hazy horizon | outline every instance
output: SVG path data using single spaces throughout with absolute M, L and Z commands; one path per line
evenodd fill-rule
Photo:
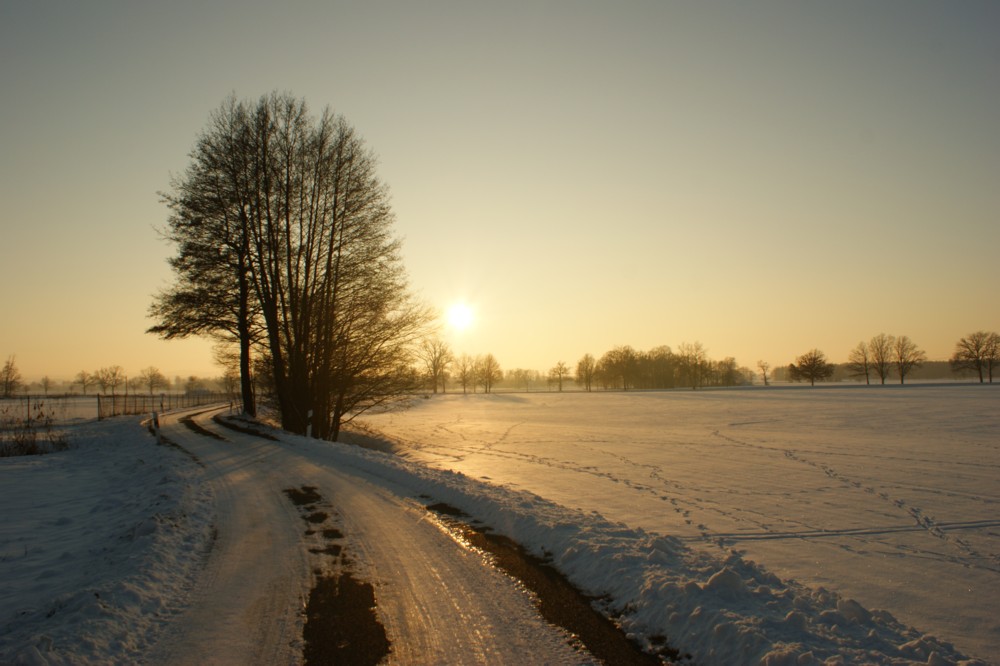
M 327 106 L 347 119 L 380 158 L 379 175 L 389 186 L 412 290 L 444 315 L 458 302 L 468 305 L 465 329 L 443 325 L 442 336 L 458 354 L 493 354 L 504 368 L 546 369 L 625 344 L 640 350 L 700 341 L 714 360 L 730 356 L 752 369 L 760 358 L 777 368 L 814 347 L 841 363 L 852 347 L 880 332 L 908 336 L 934 360 L 947 360 L 957 340 L 975 330 L 1000 330 L 992 249 L 1000 242 L 1000 204 L 994 190 L 1000 167 L 1000 41 L 1000 4 L 897 1 L 808 5 L 790 2 L 465 4 L 455 3 L 236 4 L 10 3 L 0 6 L 0 84 L 5 92 L 0 167 L 2 226 L 0 357 L 15 355 L 24 379 L 71 379 L 78 371 L 119 364 L 130 373 L 154 365 L 169 376 L 218 376 L 207 340 L 165 341 L 144 333 L 152 295 L 172 280 L 166 260 L 175 250 L 158 237 L 168 212 L 158 197 L 189 164 L 188 154 L 211 113 L 229 94 L 252 99 L 277 89 L 304 98 L 316 114 Z

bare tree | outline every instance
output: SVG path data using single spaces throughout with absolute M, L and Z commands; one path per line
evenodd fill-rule
M 345 119 L 324 111 L 318 118 L 310 115 L 305 101 L 274 93 L 254 103 L 227 100 L 214 116 L 192 156 L 192 167 L 167 202 L 173 207 L 171 238 L 181 246 L 190 239 L 194 249 L 192 262 L 178 264 L 197 292 L 200 287 L 231 305 L 224 320 L 213 321 L 214 310 L 205 308 L 206 328 L 223 331 L 234 320 L 242 349 L 250 349 L 254 320 L 261 323 L 276 406 L 284 429 L 303 434 L 309 425 L 317 436 L 337 440 L 341 425 L 374 406 L 397 398 L 414 387 L 413 355 L 431 320 L 429 310 L 411 299 L 397 241 L 391 233 L 393 218 L 386 186 L 377 178 L 375 157 Z M 244 386 L 249 383 L 249 359 L 240 362 Z M 221 243 L 217 259 L 203 249 Z M 224 289 L 205 284 L 212 279 L 221 279 Z
M 692 343 L 681 343 L 678 347 L 677 355 L 679 363 L 679 369 L 684 380 L 683 385 L 689 385 L 694 389 L 702 385 L 708 368 L 708 362 L 707 351 L 699 341 Z
M 617 347 L 605 353 L 598 362 L 596 368 L 596 374 L 602 381 L 606 387 L 628 389 L 635 386 L 638 375 L 639 356 L 632 347 L 627 345 Z
M 576 375 L 576 381 L 584 386 L 585 390 L 589 392 L 592 390 L 592 385 L 595 377 L 596 365 L 596 360 L 591 354 L 587 353 L 577 362 Z
M 906 376 L 914 367 L 920 367 L 927 358 L 925 352 L 917 347 L 907 336 L 903 335 L 896 339 L 893 350 L 894 354 L 894 361 L 901 385 L 903 384 Z
M 559 361 L 554 367 L 550 369 L 549 374 L 550 379 L 558 385 L 558 391 L 563 392 L 563 380 L 569 376 L 569 367 L 563 361 Z
M 722 360 L 714 364 L 717 377 L 717 383 L 726 386 L 734 386 L 741 382 L 741 377 L 738 364 L 734 357 L 727 357 Z
M 186 380 L 184 386 L 184 390 L 186 394 L 192 394 L 206 391 L 205 382 L 197 376 L 191 375 Z
M 516 388 L 521 387 L 526 391 L 530 391 L 533 384 L 539 381 L 539 372 L 534 370 L 520 368 L 517 368 L 506 371 L 505 375 L 505 380 Z
M 92 375 L 82 369 L 76 376 L 74 384 L 78 384 L 81 386 L 83 394 L 86 395 L 88 387 L 97 385 L 97 380 L 96 375 Z
M 770 364 L 762 359 L 757 362 L 757 368 L 760 370 L 763 380 L 765 386 L 769 386 L 769 380 L 768 375 L 770 368 Z
M 165 238 L 177 245 L 178 254 L 169 260 L 177 279 L 170 288 L 159 293 L 150 308 L 150 315 L 159 322 L 147 331 L 168 339 L 206 334 L 237 343 L 244 413 L 256 414 L 251 349 L 264 340 L 259 303 L 253 298 L 249 225 L 256 210 L 266 203 L 252 191 L 252 181 L 266 165 L 254 160 L 253 147 L 249 140 L 247 108 L 230 96 L 210 118 L 209 125 L 199 138 L 192 154 L 192 162 L 183 178 L 172 183 L 172 192 L 161 196 L 171 211 Z
M 676 358 L 669 346 L 663 345 L 654 348 L 646 352 L 640 354 L 639 385 L 644 388 L 671 388 L 675 386 L 675 380 Z
M 795 364 L 790 364 L 788 369 L 790 378 L 794 381 L 809 380 L 812 386 L 818 380 L 822 381 L 833 375 L 834 365 L 828 362 L 823 352 L 813 349 L 797 358 Z
M 895 337 L 881 333 L 872 338 L 868 344 L 869 355 L 871 366 L 879 377 L 882 385 L 884 385 L 893 365 L 894 355 Z
M 153 395 L 156 389 L 166 387 L 169 383 L 166 377 L 156 367 L 150 366 L 140 371 L 139 378 L 139 385 L 148 390 L 149 395 Z
M 2 397 L 7 398 L 13 397 L 22 384 L 22 376 L 16 365 L 15 359 L 15 355 L 10 355 L 0 370 L 0 390 L 2 390 Z
M 53 384 L 53 382 L 50 377 L 46 375 L 41 378 L 40 383 L 43 390 L 43 394 L 47 396 L 49 391 Z
M 444 342 L 437 338 L 423 341 L 417 354 L 423 363 L 428 377 L 432 385 L 432 392 L 437 394 L 439 384 L 444 393 L 446 389 L 445 385 L 448 369 L 455 359 L 450 347 Z
M 956 343 L 955 350 L 950 362 L 954 371 L 971 370 L 977 373 L 980 383 L 984 383 L 986 377 L 991 384 L 993 379 L 993 369 L 1000 360 L 1000 336 L 996 332 L 978 331 L 962 338 Z
M 872 362 L 868 345 L 862 341 L 849 353 L 847 367 L 852 376 L 865 376 L 866 384 L 870 385 L 870 375 L 872 367 Z
M 468 393 L 468 389 L 471 385 L 474 393 L 476 384 L 476 364 L 474 359 L 467 354 L 463 354 L 456 360 L 456 367 L 457 377 L 464 393 Z
M 125 380 L 125 376 L 122 367 L 118 365 L 114 365 L 99 369 L 95 374 L 98 383 L 103 393 L 107 393 L 109 388 L 113 397 L 117 389 Z
M 476 375 L 478 383 L 483 387 L 485 393 L 490 393 L 494 385 L 502 379 L 502 371 L 498 362 L 492 354 L 487 354 L 476 359 Z

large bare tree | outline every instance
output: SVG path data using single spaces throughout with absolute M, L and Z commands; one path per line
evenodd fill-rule
M 757 368 L 760 370 L 764 385 L 767 386 L 769 385 L 769 378 L 768 374 L 770 369 L 770 364 L 766 361 L 762 360 L 758 360 L 757 364 Z
M 495 385 L 503 378 L 502 370 L 496 358 L 491 354 L 487 354 L 476 359 L 476 377 L 479 383 L 483 388 L 485 393 L 490 393 Z
M 160 388 L 164 388 L 169 385 L 169 381 L 163 373 L 157 367 L 150 366 L 140 371 L 139 378 L 139 385 L 148 390 L 149 395 L 153 395 L 156 389 Z
M 3 365 L 0 369 L 0 396 L 7 398 L 14 396 L 16 392 L 22 385 L 22 376 L 16 365 L 15 359 L 15 355 L 10 355 Z
M 789 365 L 788 369 L 790 378 L 795 381 L 808 380 L 813 386 L 817 380 L 821 381 L 832 376 L 834 371 L 834 365 L 828 362 L 823 352 L 817 349 L 813 349 L 795 359 L 796 363 Z
M 868 344 L 868 349 L 872 368 L 880 378 L 881 384 L 885 384 L 886 380 L 890 373 L 893 365 L 895 340 L 893 336 L 881 333 L 872 337 Z
M 689 385 L 694 389 L 703 385 L 709 366 L 707 351 L 701 343 L 697 341 L 693 343 L 680 343 L 677 350 L 678 367 L 682 380 L 679 384 Z
M 77 374 L 73 383 L 81 386 L 83 394 L 86 395 L 88 388 L 97 384 L 97 380 L 96 376 L 89 373 L 86 371 L 82 370 Z
M 978 331 L 961 338 L 956 344 L 954 353 L 950 361 L 953 369 L 957 371 L 970 370 L 977 373 L 980 383 L 984 383 L 984 379 L 988 378 L 990 384 L 993 380 L 993 369 L 1000 361 L 1000 336 L 996 332 Z
M 847 367 L 851 375 L 859 377 L 864 376 L 867 385 L 870 385 L 870 376 L 872 368 L 872 361 L 869 346 L 862 341 L 849 353 Z
M 432 338 L 422 342 L 417 354 L 423 364 L 428 378 L 432 386 L 433 394 L 438 392 L 439 385 L 444 393 L 448 369 L 455 360 L 454 356 L 448 344 L 437 338 Z
M 592 387 L 595 376 L 596 366 L 596 360 L 591 354 L 587 353 L 578 360 L 576 371 L 576 380 L 578 384 L 582 384 L 586 391 L 592 391 Z
M 467 393 L 470 386 L 475 393 L 476 381 L 476 363 L 475 359 L 467 354 L 462 354 L 455 362 L 456 377 L 462 387 L 463 393 Z
M 310 425 L 317 436 L 336 440 L 342 424 L 374 406 L 395 398 L 414 386 L 413 352 L 431 319 L 429 311 L 411 299 L 396 240 L 391 233 L 393 218 L 386 186 L 377 178 L 375 157 L 345 119 L 325 111 L 315 118 L 304 101 L 285 94 L 271 94 L 251 103 L 227 100 L 213 117 L 192 158 L 192 168 L 175 190 L 171 232 L 181 248 L 190 238 L 196 259 L 180 266 L 185 278 L 236 305 L 223 313 L 229 318 L 211 324 L 214 330 L 233 331 L 224 327 L 234 321 L 241 348 L 249 350 L 254 341 L 254 323 L 260 321 L 262 345 L 268 358 L 275 401 L 284 429 L 303 434 Z M 211 260 L 207 240 L 217 236 L 220 249 L 217 260 Z M 249 358 L 240 360 L 244 387 L 249 384 Z M 212 278 L 223 282 L 223 287 L 205 285 Z M 175 314 L 169 309 L 164 313 L 168 323 Z M 211 320 L 211 307 L 201 313 Z
M 252 375 L 252 347 L 263 339 L 260 309 L 251 291 L 249 223 L 254 213 L 250 179 L 253 172 L 248 107 L 231 96 L 212 114 L 191 155 L 191 162 L 183 177 L 175 180 L 170 193 L 160 195 L 171 211 L 165 237 L 177 245 L 177 255 L 168 260 L 175 273 L 175 282 L 156 296 L 148 312 L 158 322 L 147 331 L 168 339 L 208 334 L 224 342 L 234 342 L 239 350 L 240 381 L 244 413 L 255 415 L 256 405 Z
M 895 367 L 901 383 L 903 385 L 906 376 L 910 373 L 913 368 L 920 367 L 927 358 L 925 352 L 917 347 L 908 336 L 904 335 L 896 338 L 893 350 Z
M 94 376 L 103 393 L 107 393 L 110 388 L 112 396 L 115 396 L 117 387 L 122 385 L 125 381 L 125 374 L 123 368 L 118 365 L 114 365 L 104 367 L 95 372 Z
M 559 393 L 563 391 L 563 385 L 564 379 L 568 378 L 570 373 L 570 368 L 565 362 L 559 361 L 549 372 L 550 381 L 557 384 Z

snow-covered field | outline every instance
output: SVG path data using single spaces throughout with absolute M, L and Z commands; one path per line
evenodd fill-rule
M 449 395 L 416 401 L 412 409 L 365 419 L 394 440 L 402 456 L 283 435 L 280 442 L 216 441 L 182 429 L 172 434 L 200 454 L 201 465 L 177 449 L 160 446 L 129 417 L 73 427 L 71 451 L 33 458 L 0 459 L 0 663 L 134 663 L 163 653 L 164 636 L 184 640 L 175 628 L 195 599 L 218 531 L 220 543 L 230 526 L 213 491 L 221 474 L 236 474 L 226 490 L 234 493 L 249 470 L 335 470 L 329 497 L 358 505 L 366 487 L 388 499 L 417 524 L 421 502 L 448 502 L 550 559 L 576 584 L 593 595 L 639 641 L 667 641 L 699 663 L 956 663 L 976 657 L 986 662 L 1000 661 L 1000 516 L 1000 392 L 988 386 L 841 388 L 612 394 Z M 398 603 L 400 581 L 389 580 L 405 558 L 382 567 L 384 538 L 368 540 L 364 530 L 386 516 L 349 523 L 346 549 L 359 554 L 379 589 Z M 295 481 L 278 478 L 273 494 L 282 503 L 280 488 Z
M 406 459 L 536 495 L 565 507 L 596 514 L 705 556 L 753 561 L 783 581 L 795 581 L 822 598 L 824 589 L 872 610 L 886 610 L 902 623 L 953 643 L 961 652 L 1000 662 L 1000 388 L 976 385 L 796 389 L 592 394 L 573 393 L 441 395 L 415 403 L 409 411 L 368 417 L 365 422 L 398 442 Z M 690 615 L 702 601 L 688 601 L 676 585 L 659 589 L 679 619 L 649 618 L 649 624 L 689 651 Z M 744 627 L 736 619 L 716 640 L 726 642 Z M 654 585 L 649 570 L 636 574 L 635 585 Z M 832 615 L 820 624 L 854 626 Z M 694 644 L 706 646 L 705 638 L 690 636 Z M 734 605 L 748 609 L 746 599 Z

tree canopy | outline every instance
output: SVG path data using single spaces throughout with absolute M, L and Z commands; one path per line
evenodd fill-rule
M 177 278 L 173 286 L 155 299 L 151 312 L 159 323 L 150 330 L 166 337 L 211 333 L 239 342 L 241 379 L 245 404 L 251 390 L 251 352 L 264 358 L 283 428 L 303 434 L 310 425 L 316 435 L 336 439 L 342 422 L 411 388 L 416 378 L 410 370 L 414 348 L 431 320 L 427 309 L 413 301 L 392 230 L 393 217 L 387 187 L 377 178 L 375 156 L 345 119 L 326 110 L 317 117 L 310 114 L 305 101 L 277 92 L 252 102 L 229 98 L 215 112 L 192 153 L 190 168 L 164 198 L 171 210 L 167 237 L 177 245 L 178 253 L 170 262 Z
M 796 363 L 789 365 L 789 376 L 794 381 L 808 380 L 812 386 L 817 380 L 822 381 L 832 376 L 835 368 L 833 364 L 828 362 L 823 352 L 817 349 L 813 349 L 795 359 Z

